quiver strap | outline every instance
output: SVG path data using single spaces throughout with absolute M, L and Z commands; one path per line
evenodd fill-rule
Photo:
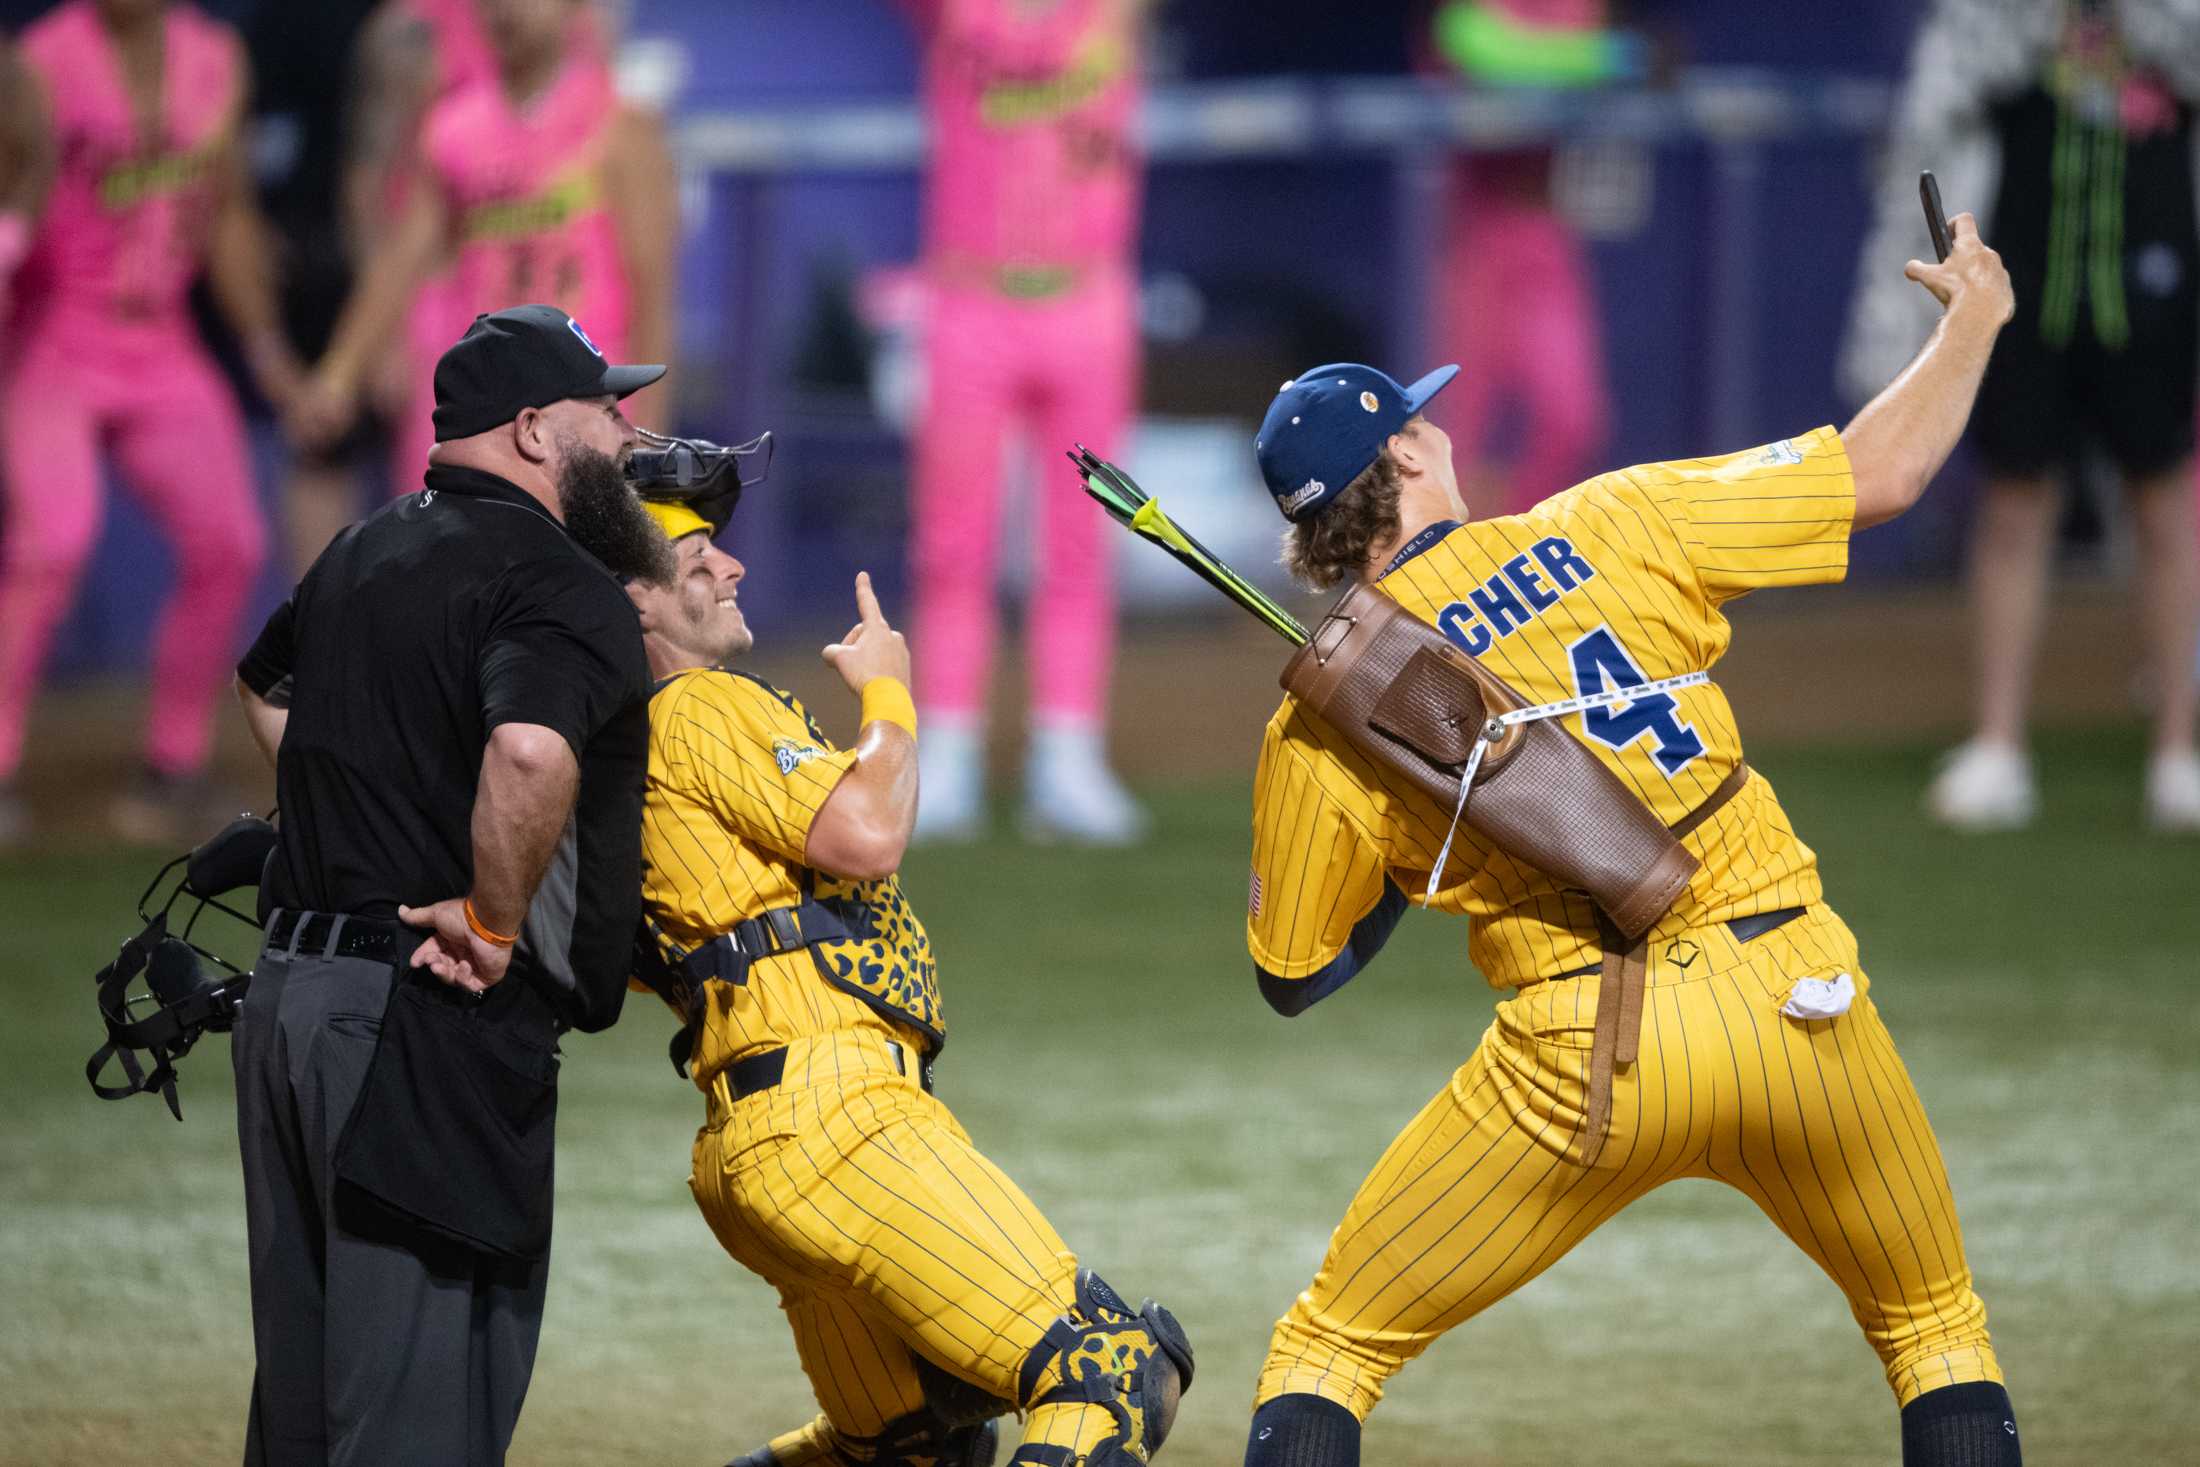
M 1593 1166 L 1599 1158 L 1609 1127 L 1615 1066 L 1632 1065 L 1637 1057 L 1647 974 L 1646 937 L 1622 935 L 1608 917 L 1599 912 L 1599 931 L 1602 955 L 1599 971 L 1599 994 L 1582 1124 L 1569 1146 L 1568 1158 L 1583 1166 Z M 1746 785 L 1750 772 L 1746 763 L 1739 763 L 1711 794 L 1670 830 L 1676 839 L 1687 836 L 1729 802 Z
M 1636 1059 L 1647 972 L 1646 933 L 1680 896 L 1699 865 L 1680 840 L 1728 802 L 1748 780 L 1747 764 L 1738 765 L 1704 802 L 1671 829 L 1583 744 L 1542 708 L 1513 724 L 1501 720 L 1530 706 L 1510 685 L 1374 586 L 1354 584 L 1285 667 L 1281 685 L 1367 757 L 1457 816 L 1499 850 L 1592 897 L 1599 909 L 1600 993 L 1581 1126 L 1569 1147 L 1568 1159 L 1587 1167 L 1599 1160 L 1609 1127 L 1614 1070 Z
M 1461 819 L 1502 852 L 1587 893 L 1629 942 L 1647 930 L 1683 892 L 1699 864 L 1639 797 L 1556 720 L 1538 720 L 1491 730 L 1490 720 L 1528 705 L 1507 683 L 1376 587 L 1357 583 L 1332 608 L 1284 670 L 1281 684 L 1364 755 L 1423 793 L 1441 808 L 1455 808 L 1476 741 L 1490 733 Z

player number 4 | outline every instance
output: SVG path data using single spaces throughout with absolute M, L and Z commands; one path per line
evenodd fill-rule
M 1623 749 L 1646 737 L 1652 741 L 1651 751 L 1660 767 L 1670 778 L 1705 751 L 1704 743 L 1692 726 L 1679 720 L 1675 697 L 1661 692 L 1613 706 L 1586 710 L 1581 714 L 1585 734 L 1615 749 Z M 1600 627 L 1578 640 L 1569 648 L 1577 693 L 1587 696 L 1650 682 L 1607 627 Z

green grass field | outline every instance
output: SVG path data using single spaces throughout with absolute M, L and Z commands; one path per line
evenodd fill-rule
M 1753 750 L 1821 855 L 1831 898 L 1861 935 L 1877 1000 L 1921 1088 L 1950 1165 L 1971 1251 L 2035 1464 L 2200 1461 L 2200 1017 L 2200 848 L 2139 833 L 2135 740 L 2067 734 L 2042 748 L 2050 818 L 2024 836 L 1967 840 L 1928 830 L 1912 812 L 1929 763 L 1922 750 Z M 1259 1003 L 1242 946 L 1247 786 L 1154 789 L 1161 835 L 1146 851 L 1102 855 L 997 844 L 912 857 L 906 880 L 939 950 L 954 1037 L 941 1068 L 942 1095 L 1086 1259 L 1123 1290 L 1168 1302 L 1195 1336 L 1200 1372 L 1164 1461 L 1234 1463 L 1270 1323 L 1306 1281 L 1363 1168 L 1476 1042 L 1492 1006 L 1454 924 L 1411 916 L 1374 970 L 1333 1000 L 1288 1023 Z M 0 1264 L 7 1324 L 0 1342 L 0 1461 L 36 1464 L 237 1461 L 250 1371 L 242 1215 L 225 1040 L 213 1037 L 187 1063 L 181 1127 L 152 1099 L 99 1103 L 80 1074 L 98 1033 L 88 977 L 128 932 L 130 903 L 156 863 L 149 853 L 84 849 L 0 860 L 11 963 L 0 1035 Z M 1626 1212 L 1527 1290 L 1449 1336 L 1398 1380 L 1365 1437 L 1370 1464 L 1892 1462 L 1892 1400 L 1837 1291 L 1736 1193 L 1687 1181 Z M 813 1407 L 770 1292 L 717 1252 L 684 1187 L 699 1098 L 664 1065 L 665 1016 L 638 1000 L 617 1030 L 566 1044 L 557 1254 L 539 1364 L 512 1458 L 521 1464 L 714 1463 L 807 1416 Z

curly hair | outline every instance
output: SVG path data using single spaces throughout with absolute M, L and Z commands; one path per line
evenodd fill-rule
M 1282 562 L 1294 578 L 1316 590 L 1328 590 L 1360 574 L 1372 547 L 1395 537 L 1400 525 L 1399 505 L 1402 485 L 1400 469 L 1386 448 L 1369 468 L 1352 480 L 1338 496 L 1309 519 L 1290 525 L 1283 538 Z

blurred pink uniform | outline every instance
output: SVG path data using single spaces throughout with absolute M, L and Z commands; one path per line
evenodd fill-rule
M 228 31 L 180 2 L 167 9 L 160 137 L 141 140 L 118 60 L 90 0 L 73 0 L 25 31 L 21 50 L 43 79 L 52 110 L 60 168 L 29 256 L 16 280 L 11 355 L 0 389 L 0 453 L 4 453 L 7 510 L 0 570 L 0 779 L 11 778 L 19 762 L 28 710 L 55 628 L 69 607 L 104 512 L 101 454 L 111 452 L 125 484 L 164 530 L 176 553 L 177 584 L 156 631 L 146 760 L 163 774 L 192 773 L 208 758 L 215 703 L 229 684 L 238 621 L 265 552 L 265 531 L 238 406 L 197 339 L 185 306 L 187 288 L 202 264 L 216 200 L 214 173 L 222 129 L 238 102 L 240 52 Z
M 1041 477 L 1035 493 L 1038 538 L 1028 637 L 1034 715 L 1099 721 L 1114 642 L 1114 600 L 1104 517 L 1093 513 L 1056 457 L 1075 440 L 1112 457 L 1136 404 L 1137 360 L 1135 256 L 1142 171 L 1131 132 L 1139 95 L 1135 19 L 1126 0 L 1058 0 L 1052 7 L 1004 0 L 912 0 L 927 46 L 923 89 L 933 148 L 925 215 L 924 266 L 930 291 L 926 354 L 927 403 L 917 434 L 914 485 L 916 612 L 922 646 L 920 701 L 930 710 L 975 718 L 983 707 L 995 629 L 995 576 L 1005 444 L 1012 425 L 1028 426 Z
M 421 410 L 424 402 L 432 409 L 432 369 L 441 352 L 460 337 L 472 319 L 455 293 L 449 272 L 421 283 L 406 317 L 403 348 L 414 391 L 391 430 L 392 495 L 418 490 L 433 436 L 429 413 Z M 429 29 L 435 75 L 431 84 L 432 95 L 439 100 L 475 83 L 497 84 L 497 57 L 473 0 L 403 0 L 407 10 Z M 392 219 L 400 217 L 414 188 L 422 185 L 419 137 L 414 140 L 412 163 L 392 171 L 387 201 Z
M 394 493 L 417 491 L 433 436 L 433 363 L 478 314 L 536 301 L 555 304 L 579 321 L 604 351 L 615 356 L 624 349 L 630 303 L 613 221 L 604 197 L 602 167 L 617 98 L 600 47 L 576 44 L 549 87 L 523 110 L 514 108 L 496 72 L 463 85 L 433 105 L 422 127 L 420 186 L 437 190 L 449 212 L 458 245 L 454 268 L 425 293 L 413 311 L 416 395 L 395 431 Z
M 1510 403 L 1520 415 L 1519 447 L 1505 476 L 1503 502 L 1475 507 L 1489 516 L 1519 511 L 1571 485 L 1588 469 L 1609 428 L 1597 307 L 1586 252 L 1549 200 L 1551 150 L 1539 147 L 1459 155 L 1449 167 L 1439 271 L 1441 341 L 1435 356 L 1456 358 L 1462 370 L 1452 389 L 1432 409 L 1431 416 L 1454 437 L 1460 461 L 1471 472 L 1490 463 L 1499 411 Z M 1604 0 L 1478 0 L 1481 8 L 1526 31 L 1562 36 L 1599 33 L 1605 24 Z M 1586 75 L 1555 82 L 1528 54 L 1438 57 L 1431 53 L 1424 63 L 1460 69 L 1475 82 L 1500 85 L 1594 84 Z
M 1607 432 L 1608 412 L 1598 314 L 1584 249 L 1571 228 L 1540 195 L 1521 192 L 1521 172 L 1548 175 L 1549 154 L 1466 156 L 1452 165 L 1441 265 L 1443 344 L 1435 355 L 1457 359 L 1462 369 L 1452 389 L 1430 412 L 1454 437 L 1461 464 L 1477 466 L 1489 460 L 1499 411 L 1510 399 L 1521 413 L 1520 447 L 1506 475 L 1503 503 L 1475 507 L 1483 515 L 1514 513 L 1572 485 L 1589 467 Z
M 410 495 L 427 469 L 427 452 L 437 437 L 430 420 L 436 400 L 436 360 L 488 306 L 473 306 L 450 270 L 423 282 L 405 319 L 405 348 L 414 395 L 389 434 L 391 495 Z M 498 87 L 497 53 L 475 0 L 405 0 L 405 8 L 428 27 L 436 73 L 430 86 L 435 99 L 422 119 L 411 168 L 400 167 L 389 180 L 389 216 L 397 218 L 413 188 L 428 184 L 427 131 L 440 103 L 479 86 Z M 601 69 L 609 91 L 609 73 L 603 69 L 603 36 L 589 10 L 574 18 L 574 38 L 568 68 L 585 61 Z

